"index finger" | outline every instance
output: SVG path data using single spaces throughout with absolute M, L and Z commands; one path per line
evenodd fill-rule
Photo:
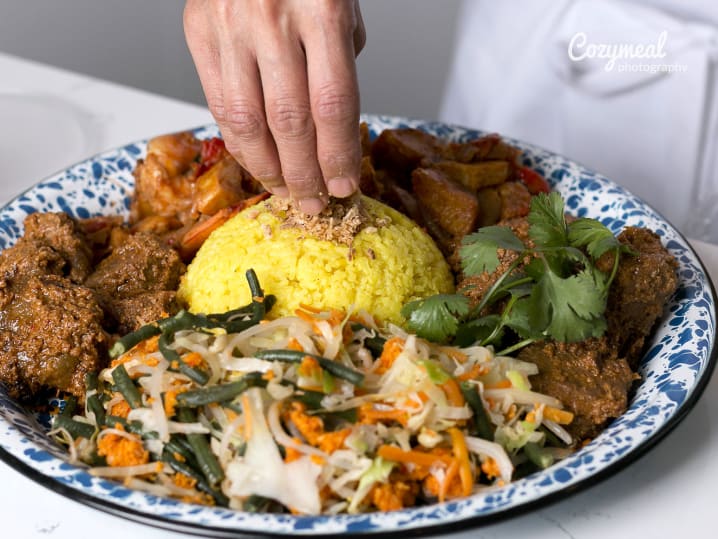
M 304 43 L 306 51 L 309 94 L 316 133 L 317 157 L 324 179 L 330 194 L 339 197 L 346 197 L 355 192 L 359 184 L 359 173 L 361 154 L 359 131 L 359 94 L 355 60 L 353 10 L 348 14 L 345 9 L 340 15 L 342 24 L 325 24 L 308 33 Z M 336 6 L 344 5 L 338 2 Z

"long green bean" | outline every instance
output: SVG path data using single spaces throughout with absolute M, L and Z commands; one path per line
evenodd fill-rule
M 177 370 L 188 377 L 195 382 L 201 385 L 205 385 L 209 379 L 209 374 L 203 370 L 198 368 L 192 367 L 186 364 L 179 353 L 170 347 L 171 342 L 169 334 L 163 332 L 159 338 L 158 345 L 160 351 L 164 357 L 170 364 L 170 370 Z
M 81 438 L 91 439 L 97 430 L 93 425 L 75 420 L 67 416 L 61 415 L 56 415 L 53 421 L 53 428 L 66 430 L 73 439 Z
M 87 410 L 94 415 L 96 424 L 99 426 L 105 423 L 105 410 L 100 399 L 98 378 L 95 373 L 88 373 L 85 378 L 86 393 L 95 392 L 86 397 Z
M 160 333 L 160 329 L 156 323 L 152 323 L 141 327 L 138 329 L 124 336 L 114 343 L 114 344 L 109 351 L 110 358 L 116 358 L 125 353 L 141 342 Z
M 185 435 L 194 452 L 198 465 L 208 482 L 210 486 L 216 486 L 224 477 L 224 473 L 219 463 L 210 448 L 206 435 L 195 433 L 190 433 Z M 179 421 L 187 423 L 193 423 L 197 421 L 197 417 L 195 412 L 189 408 L 183 407 L 178 410 Z
M 77 408 L 78 400 L 74 395 L 70 395 L 70 396 L 66 398 L 64 402 L 64 406 L 60 415 L 71 418 L 74 414 Z
M 203 474 L 187 463 L 179 461 L 171 452 L 164 450 L 162 456 L 162 460 L 171 466 L 175 471 L 185 475 L 195 480 L 197 489 L 201 491 L 205 492 L 213 497 L 217 505 L 225 507 L 229 505 L 229 499 L 223 493 L 218 490 L 213 488 L 208 484 L 206 479 Z
M 253 372 L 245 375 L 237 381 L 200 389 L 183 392 L 177 395 L 177 402 L 179 406 L 194 407 L 203 406 L 207 404 L 227 401 L 233 399 L 251 387 L 265 387 L 267 383 L 259 372 Z
M 372 354 L 376 359 L 382 354 L 384 345 L 387 339 L 378 335 L 376 331 L 359 323 L 352 323 L 351 327 L 353 331 L 357 332 L 363 330 L 373 334 L 373 336 L 364 339 L 364 345 Z
M 546 468 L 552 464 L 554 460 L 553 455 L 544 448 L 533 442 L 527 442 L 524 446 L 524 451 L 529 460 L 541 469 Z
M 120 364 L 112 370 L 112 375 L 116 388 L 123 396 L 131 408 L 135 409 L 142 407 L 142 399 L 138 389 L 128 374 L 123 364 Z
M 272 361 L 280 361 L 292 363 L 301 363 L 304 358 L 308 356 L 314 359 L 319 363 L 320 367 L 336 377 L 341 378 L 357 386 L 361 386 L 364 379 L 364 374 L 338 362 L 317 355 L 295 350 L 275 349 L 258 351 L 253 355 L 257 358 Z
M 473 413 L 473 423 L 476 434 L 481 438 L 490 441 L 494 441 L 494 431 L 480 397 L 477 391 L 476 387 L 466 382 L 461 382 L 460 387 L 463 395 L 466 401 L 469 405 Z

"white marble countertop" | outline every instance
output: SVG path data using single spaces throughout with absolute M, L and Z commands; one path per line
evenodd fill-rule
M 654 449 L 609 479 L 555 503 L 529 513 L 493 524 L 451 535 L 452 539 L 479 539 L 519 537 L 537 539 L 572 538 L 577 539 L 707 537 L 712 536 L 718 474 L 718 421 L 712 416 L 718 408 L 718 380 L 715 376 L 688 417 Z M 0 54 L 0 123 L 0 204 L 46 176 L 94 153 L 162 133 L 194 127 L 212 121 L 204 108 Z M 37 484 L 0 462 L 0 536 L 10 538 L 97 539 L 124 539 L 131 537 L 174 539 L 190 537 L 117 518 L 67 499 Z M 714 280 L 718 283 L 718 247 L 699 242 L 692 242 Z

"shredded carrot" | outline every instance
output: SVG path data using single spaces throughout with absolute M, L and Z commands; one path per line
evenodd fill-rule
M 159 339 L 159 335 L 156 335 L 138 343 L 134 349 L 145 354 L 149 354 L 159 351 L 159 344 L 158 346 Z
M 508 409 L 507 413 L 506 414 L 506 419 L 509 420 L 513 419 L 516 415 L 517 411 L 517 407 L 515 404 L 511 404 Z
M 564 410 L 549 406 L 544 406 L 543 416 L 544 418 L 559 424 L 564 425 L 570 424 L 574 420 L 574 415 L 572 412 Z
M 301 363 L 297 369 L 297 373 L 301 376 L 308 378 L 315 379 L 322 377 L 322 370 L 317 360 L 310 356 L 304 356 Z
M 287 349 L 297 351 L 304 351 L 304 348 L 296 338 L 292 337 L 288 342 L 286 346 Z
M 179 472 L 176 472 L 172 478 L 174 484 L 180 487 L 190 489 L 195 487 L 197 480 Z
M 311 416 L 305 413 L 306 407 L 304 404 L 294 401 L 290 406 L 286 413 L 287 419 L 292 422 L 304 439 L 311 445 L 316 446 L 319 442 L 321 434 L 325 434 L 323 422 L 321 418 L 316 416 Z
M 156 367 L 159 363 L 159 358 L 158 358 L 154 356 L 144 356 L 143 358 L 143 362 L 148 366 L 152 367 Z
M 449 402 L 452 406 L 459 407 L 464 406 L 465 400 L 458 384 L 453 378 L 450 378 L 440 386 L 445 393 Z
M 340 430 L 331 432 L 326 432 L 318 436 L 317 445 L 320 450 L 326 453 L 330 454 L 339 449 L 343 446 L 346 439 L 352 431 L 350 428 Z
M 299 307 L 295 312 L 301 310 L 305 311 L 309 313 L 318 314 L 321 312 L 321 309 L 312 306 L 307 304 L 301 303 L 300 302 Z
M 129 438 L 112 433 L 100 437 L 97 443 L 97 449 L 98 455 L 106 457 L 107 464 L 114 467 L 121 466 L 131 466 L 149 463 L 149 452 L 145 450 L 139 437 L 133 435 Z
M 289 445 L 285 446 L 285 455 L 284 462 L 289 463 L 298 459 L 304 456 L 302 452 Z M 294 436 L 293 440 L 297 443 L 300 443 L 300 440 Z
M 485 389 L 507 389 L 512 387 L 512 385 L 511 381 L 507 379 L 503 379 L 493 384 L 485 384 Z
M 123 399 L 112 405 L 110 411 L 110 415 L 120 417 L 127 418 L 131 408 L 127 402 Z
M 177 395 L 185 391 L 185 388 L 179 388 L 177 389 L 171 389 L 166 391 L 164 395 L 164 405 L 165 415 L 168 417 L 172 417 L 176 414 L 177 399 Z
M 468 356 L 463 352 L 457 348 L 448 346 L 443 346 L 438 349 L 452 359 L 460 363 L 464 363 L 468 360 Z
M 248 395 L 245 393 L 241 396 L 242 402 L 242 409 L 244 417 L 245 435 L 247 439 L 251 438 L 252 434 L 252 421 L 251 406 Z
M 496 408 L 496 404 L 495 400 L 490 397 L 484 397 L 490 410 L 495 410 Z
M 485 373 L 486 369 L 485 367 L 477 363 L 469 370 L 455 377 L 460 381 L 474 380 Z
M 472 492 L 474 481 L 472 470 L 467 447 L 463 433 L 457 427 L 450 427 L 448 432 L 452 440 L 452 447 L 454 455 L 459 463 L 459 474 L 461 481 L 463 496 L 469 496 Z
M 378 365 L 375 371 L 378 374 L 382 374 L 389 370 L 398 356 L 403 351 L 405 340 L 399 337 L 393 337 L 385 342 L 382 352 L 378 360 Z
M 415 504 L 415 499 L 418 492 L 418 485 L 400 480 L 394 480 L 386 483 L 375 485 L 369 495 L 372 504 L 381 511 L 395 511 Z
M 158 351 L 158 346 L 159 336 L 153 336 L 137 344 L 131 349 L 130 353 L 126 353 L 115 359 L 110 364 L 111 368 L 121 364 L 123 364 L 131 360 L 137 359 L 150 366 L 156 366 L 159 361 L 157 358 L 152 357 L 148 357 L 148 355 Z
M 299 313 L 303 311 L 306 314 L 318 315 L 322 313 L 328 312 L 329 316 L 327 318 L 312 316 L 310 321 L 321 320 L 326 320 L 333 326 L 337 326 L 341 324 L 346 317 L 346 312 L 334 308 L 328 309 L 322 309 L 302 303 L 300 303 L 299 308 L 294 312 L 301 317 L 303 316 Z
M 181 502 L 199 505 L 214 506 L 215 502 L 214 498 L 210 495 L 203 492 L 199 492 L 192 496 L 184 496 L 180 498 Z
M 435 454 L 414 450 L 405 451 L 396 446 L 390 445 L 381 445 L 377 451 L 377 455 L 387 460 L 398 462 L 405 464 L 409 463 L 424 467 L 441 466 L 447 467 L 451 464 L 452 459 L 445 455 Z
M 191 352 L 187 354 L 183 357 L 184 363 L 191 367 L 199 367 L 204 364 L 204 360 L 201 354 L 197 352 Z
M 311 324 L 315 332 L 318 332 L 315 322 L 316 321 L 315 317 L 305 311 L 300 309 L 296 309 L 295 312 L 296 315 L 303 320 Z
M 446 472 L 444 479 L 441 483 L 438 493 L 438 497 L 440 502 L 445 501 L 447 494 L 451 485 L 457 477 L 457 473 L 459 469 L 459 463 L 457 459 L 452 459 L 452 461 Z
M 327 320 L 333 327 L 340 326 L 346 317 L 346 313 L 340 310 L 336 309 L 329 309 L 329 316 Z
M 395 421 L 404 426 L 408 424 L 409 415 L 406 411 L 393 408 L 388 410 L 382 410 L 376 409 L 372 403 L 364 403 L 359 407 L 358 414 L 359 423 L 366 424 L 375 424 L 381 422 L 388 422 Z
M 262 374 L 262 379 L 265 380 L 269 381 L 273 379 L 274 379 L 275 376 L 274 371 L 270 370 L 269 370 Z
M 481 464 L 481 469 L 484 474 L 489 478 L 499 477 L 501 474 L 498 465 L 495 460 L 491 457 L 487 457 Z
M 310 459 L 313 463 L 319 465 L 317 466 L 322 466 L 326 463 L 325 462 L 324 458 L 318 455 L 312 454 L 311 456 L 310 454 Z

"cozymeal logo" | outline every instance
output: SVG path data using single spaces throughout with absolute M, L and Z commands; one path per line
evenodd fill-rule
M 568 57 L 575 62 L 579 62 L 589 59 L 605 59 L 606 61 L 603 67 L 606 72 L 648 72 L 652 73 L 663 72 L 686 72 L 687 66 L 683 64 L 670 64 L 662 61 L 668 56 L 665 49 L 668 38 L 668 32 L 664 30 L 659 34 L 654 42 L 647 43 L 635 42 L 592 42 L 586 32 L 578 32 L 573 35 L 568 45 Z M 650 63 L 649 60 L 656 60 Z

